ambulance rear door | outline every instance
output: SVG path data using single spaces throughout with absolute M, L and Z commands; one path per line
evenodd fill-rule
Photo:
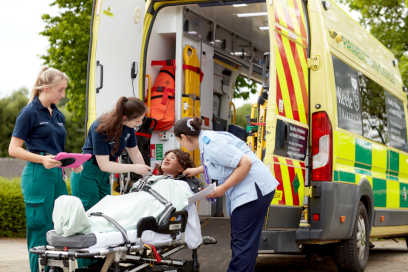
M 299 227 L 304 202 L 305 188 L 307 184 L 307 157 L 309 126 L 309 71 L 307 62 L 309 42 L 307 8 L 305 2 L 301 0 L 279 0 L 275 1 L 267 1 L 270 40 L 269 85 L 265 140 L 263 154 L 263 160 L 270 168 L 279 183 L 269 210 L 264 229 L 295 229 Z
M 111 0 L 95 0 L 94 3 L 91 27 L 91 40 L 88 63 L 87 94 L 87 129 L 97 117 L 113 108 L 119 97 L 139 96 L 139 88 L 138 72 L 140 61 L 142 32 L 145 9 L 145 0 L 123 0 L 119 1 Z

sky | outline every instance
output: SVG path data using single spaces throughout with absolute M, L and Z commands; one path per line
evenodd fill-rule
M 1 62 L 0 69 L 0 98 L 8 95 L 13 91 L 25 86 L 30 90 L 42 65 L 42 61 L 39 56 L 45 54 L 48 47 L 48 39 L 38 34 L 44 29 L 45 25 L 40 16 L 45 13 L 55 14 L 56 10 L 48 5 L 53 1 L 43 0 L 13 0 L 3 4 L 1 8 L 0 25 L 0 58 Z
M 17 90 L 22 87 L 26 87 L 30 90 L 43 63 L 39 56 L 46 54 L 48 46 L 48 39 L 38 33 L 44 30 L 45 24 L 41 18 L 42 14 L 48 13 L 51 14 L 57 14 L 57 9 L 49 6 L 52 0 L 12 0 L 3 5 L 1 9 L 0 24 L 0 58 L 1 62 L 0 69 L 0 98 L 9 95 L 12 91 Z M 252 95 L 249 100 L 245 101 L 241 99 L 234 101 L 237 108 L 245 103 L 253 103 L 257 100 L 256 95 Z

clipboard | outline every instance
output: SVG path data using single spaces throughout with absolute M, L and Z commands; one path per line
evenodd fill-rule
M 62 165 L 58 167 L 62 168 L 76 168 L 83 164 L 84 163 L 92 157 L 92 154 L 73 153 L 59 152 L 54 159 L 59 161 L 63 164 Z

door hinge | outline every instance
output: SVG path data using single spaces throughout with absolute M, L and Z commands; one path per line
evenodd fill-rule
M 308 66 L 311 70 L 316 71 L 320 69 L 320 56 L 318 55 L 312 57 L 307 59 Z

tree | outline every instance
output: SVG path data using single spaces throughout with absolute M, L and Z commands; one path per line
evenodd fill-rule
M 52 16 L 45 14 L 41 17 L 46 24 L 45 30 L 39 34 L 48 38 L 49 42 L 49 48 L 46 55 L 42 56 L 46 64 L 65 72 L 70 78 L 69 87 L 67 91 L 67 96 L 69 100 L 67 104 L 67 109 L 71 112 L 74 120 L 83 122 L 85 114 L 85 100 L 86 92 L 87 70 L 88 52 L 90 37 L 90 27 L 93 0 L 56 0 L 50 5 L 60 7 L 60 12 L 57 16 Z
M 241 75 L 240 74 L 237 78 L 235 83 L 234 98 L 242 98 L 246 101 L 248 99 L 250 94 L 255 94 L 257 91 L 257 82 L 251 79 L 249 79 Z
M 19 113 L 23 107 L 27 104 L 28 100 L 28 90 L 25 88 L 21 88 L 13 92 L 8 96 L 4 98 L 0 99 L 0 157 L 8 157 L 8 148 L 14 127 L 15 121 Z
M 246 128 L 247 124 L 247 116 L 250 116 L 252 105 L 250 104 L 245 104 L 243 105 L 237 109 L 236 120 L 236 124 L 244 128 Z
M 405 86 L 408 86 L 408 1 L 398 0 L 379 0 L 375 1 L 367 0 L 339 0 L 343 3 L 347 4 L 350 9 L 359 11 L 361 14 L 361 22 L 363 26 L 367 27 L 374 36 L 382 42 L 385 46 L 391 50 L 399 61 L 399 66 L 401 71 Z

